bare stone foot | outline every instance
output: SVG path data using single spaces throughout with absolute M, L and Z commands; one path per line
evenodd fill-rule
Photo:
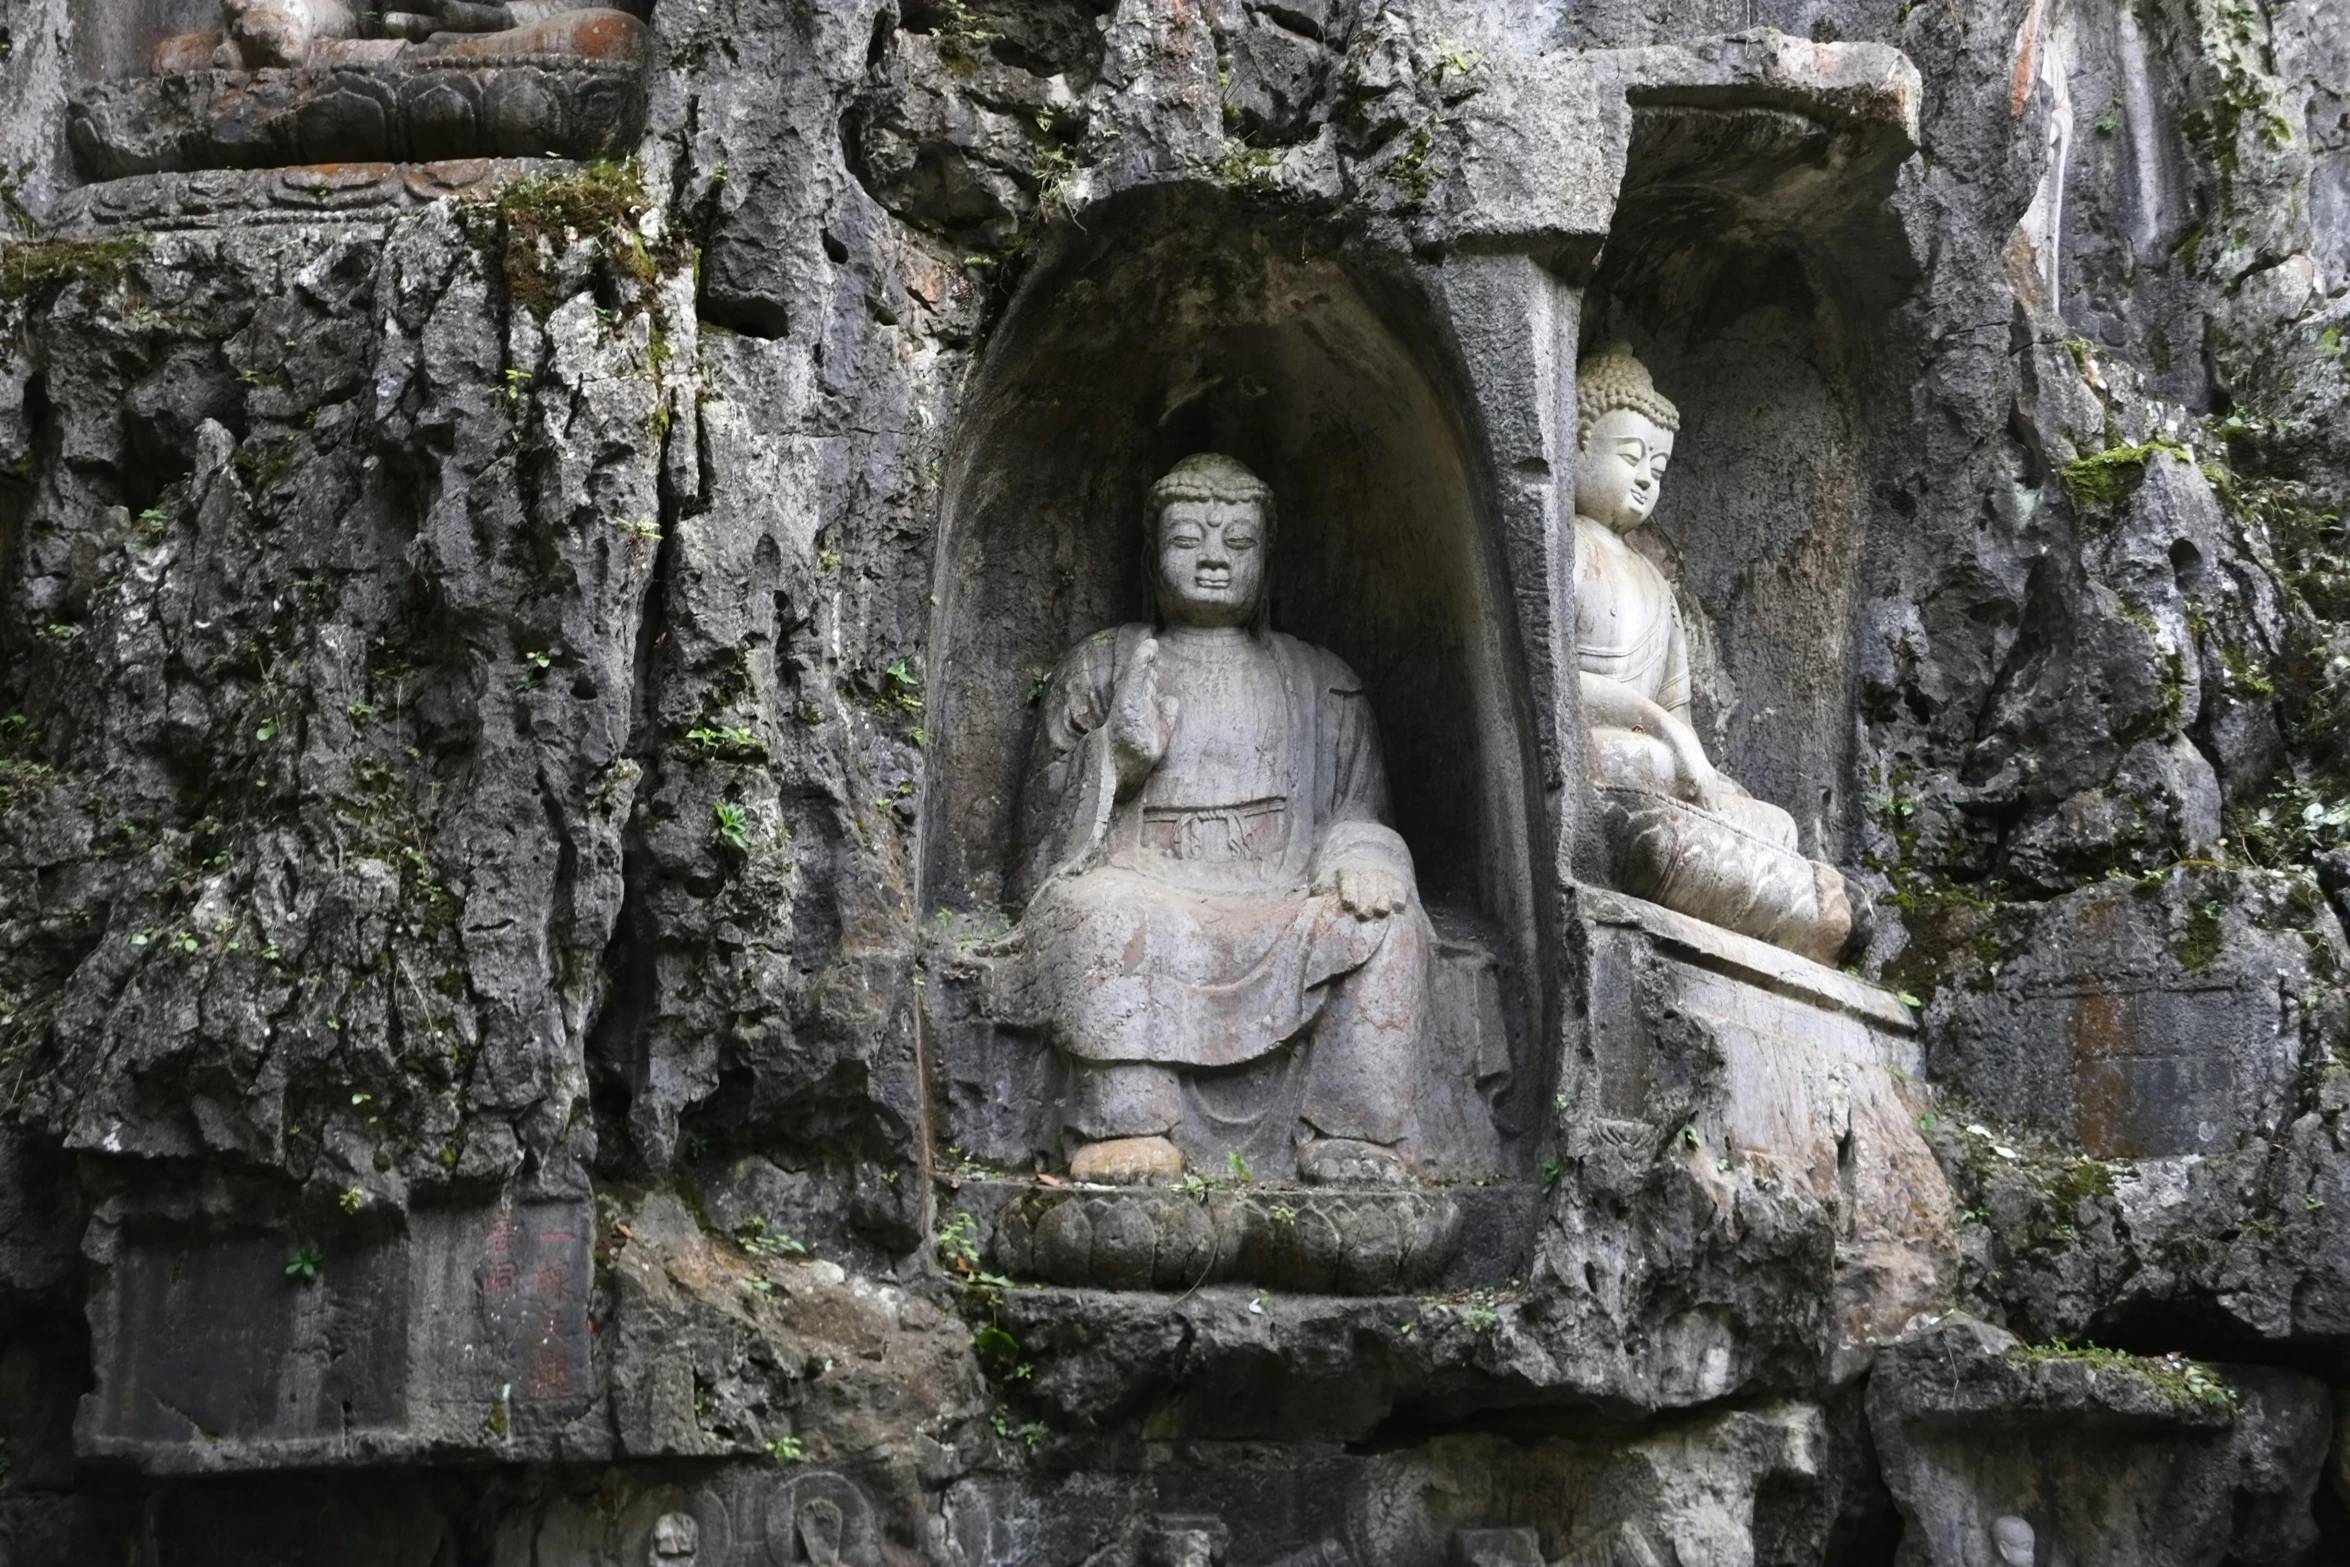
M 1182 1173 L 1183 1157 L 1167 1137 L 1153 1136 L 1108 1139 L 1083 1145 L 1071 1158 L 1070 1175 L 1081 1182 L 1121 1185 L 1134 1185 L 1177 1181 Z
M 1397 1155 L 1390 1149 L 1373 1143 L 1341 1138 L 1323 1138 L 1308 1142 L 1298 1151 L 1299 1178 L 1311 1184 L 1394 1186 L 1405 1184 L 1408 1177 Z

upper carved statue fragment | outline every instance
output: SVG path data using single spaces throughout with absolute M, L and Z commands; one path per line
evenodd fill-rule
M 644 120 L 643 62 L 649 38 L 650 0 L 625 0 L 586 9 L 557 0 L 408 0 L 380 14 L 343 0 L 222 0 L 219 27 L 164 38 L 149 54 L 145 74 L 91 83 L 73 95 L 67 135 L 82 175 L 95 182 L 223 169 L 264 169 L 320 164 L 416 164 L 480 158 L 615 157 L 640 137 Z
M 503 0 L 503 4 L 467 0 L 407 0 L 378 14 L 342 0 L 223 0 L 220 30 L 174 36 L 158 46 L 152 64 L 157 75 L 197 70 L 384 63 L 408 54 L 486 60 L 519 55 L 575 56 L 594 61 L 634 55 L 640 50 L 650 0 L 618 0 L 609 6 L 583 7 L 556 0 Z
M 1690 721 L 1690 665 L 1681 607 L 1665 574 L 1626 539 L 1652 517 L 1674 447 L 1680 416 L 1629 349 L 1615 344 L 1579 365 L 1575 541 L 1578 664 L 1589 735 L 1588 766 L 1599 800 L 1599 831 L 1619 887 L 1664 906 L 1823 961 L 1834 961 L 1854 932 L 1852 901 L 1841 873 L 1800 854 L 1795 823 L 1785 810 L 1755 798 L 1714 766 Z

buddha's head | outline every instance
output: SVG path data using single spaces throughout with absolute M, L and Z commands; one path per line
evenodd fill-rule
M 2027 1520 L 2009 1514 L 1995 1520 L 1991 1532 L 1998 1558 L 2003 1567 L 2036 1567 L 2036 1534 Z
M 1640 527 L 1653 514 L 1679 425 L 1678 411 L 1655 388 L 1647 368 L 1620 342 L 1584 358 L 1577 368 L 1578 444 L 1575 512 L 1621 533 Z
M 1262 627 L 1265 607 L 1265 559 L 1269 548 L 1273 508 L 1270 488 L 1242 463 L 1220 454 L 1206 453 L 1184 458 L 1152 487 L 1149 499 L 1151 580 L 1161 620 L 1169 625 Z

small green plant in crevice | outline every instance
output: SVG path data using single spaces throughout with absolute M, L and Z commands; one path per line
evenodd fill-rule
M 2173 955 L 2184 970 L 2196 972 L 2208 967 L 2216 960 L 2222 950 L 2223 926 L 2222 905 L 2218 899 L 2203 901 L 2189 911 L 2186 928 L 2172 944 Z
M 1018 1422 L 1010 1411 L 999 1407 L 991 1416 L 990 1425 L 997 1435 L 1008 1440 L 1019 1440 L 1032 1449 L 1041 1444 L 1051 1433 L 1049 1427 L 1039 1421 Z
M 1275 193 L 1278 188 L 1277 174 L 1281 155 L 1273 149 L 1256 147 L 1237 140 L 1227 142 L 1219 156 L 1215 167 L 1218 178 L 1229 187 L 1243 194 L 1263 196 Z
M 746 808 L 737 801 L 724 800 L 713 803 L 714 824 L 712 830 L 712 840 L 722 847 L 737 853 L 747 853 L 749 846 L 749 816 Z
M 777 1438 L 765 1444 L 765 1451 L 769 1459 L 776 1462 L 791 1462 L 800 1460 L 804 1454 L 804 1443 L 796 1437 L 785 1436 Z
M 2274 870 L 2308 865 L 2324 852 L 2350 845 L 2350 797 L 2290 783 L 2273 790 L 2267 800 L 2256 806 L 2238 807 L 2228 815 L 2229 838 L 2252 863 Z
M 1444 170 L 1431 161 L 1437 128 L 1443 123 L 1440 116 L 1433 115 L 1406 135 L 1403 149 L 1386 167 L 1385 171 L 1396 192 L 1398 208 L 1409 211 L 1426 204 Z
M 1078 166 L 1071 144 L 1056 138 L 1059 123 L 1049 109 L 1036 114 L 1034 123 L 1044 140 L 1037 142 L 1032 151 L 1028 176 L 1036 184 L 1038 205 L 1041 211 L 1057 210 L 1065 214 L 1070 211 L 1078 173 Z
M 755 728 L 745 725 L 712 725 L 704 724 L 688 730 L 685 737 L 687 748 L 699 758 L 727 757 L 732 759 L 754 761 L 764 759 L 766 752 L 764 744 Z
M 1010 1332 L 992 1319 L 976 1329 L 972 1336 L 973 1347 L 984 1368 L 992 1375 L 1008 1377 L 1014 1380 L 1027 1380 L 1034 1368 L 1021 1360 L 1021 1345 Z
M 920 678 L 912 672 L 907 660 L 899 659 L 883 670 L 881 677 L 881 693 L 876 706 L 883 713 L 921 713 L 924 708 Z
M 1251 1168 L 1240 1151 L 1232 1148 L 1227 1155 L 1227 1165 L 1234 1183 L 1245 1184 L 1253 1182 L 1254 1178 Z
M 509 405 L 518 403 L 535 377 L 532 372 L 510 367 L 502 372 L 501 392 Z
M 2112 1196 L 2116 1188 L 2112 1169 L 2102 1160 L 2084 1155 L 2070 1160 L 2053 1176 L 2043 1183 L 2044 1192 L 2060 1211 L 2068 1212 L 2081 1201 Z
M 734 1240 L 746 1253 L 761 1257 L 803 1258 L 809 1255 L 809 1248 L 787 1232 L 771 1228 L 763 1216 L 754 1215 L 738 1224 L 734 1232 Z
M 1001 37 L 1000 33 L 986 26 L 968 0 L 939 0 L 932 10 L 932 40 L 940 59 L 954 75 L 967 78 L 977 71 L 979 53 Z
M 314 1244 L 304 1242 L 295 1244 L 288 1255 L 283 1275 L 299 1284 L 306 1286 L 315 1283 L 320 1274 L 323 1258 L 321 1250 Z
M 1436 59 L 1432 74 L 1435 84 L 1441 88 L 1449 81 L 1456 83 L 1482 69 L 1488 64 L 1485 53 L 1470 48 L 1454 38 L 1446 37 L 1438 40 L 1434 47 Z
M 958 1213 L 940 1227 L 935 1240 L 935 1249 L 940 1260 L 952 1270 L 967 1274 L 977 1271 L 980 1263 L 979 1237 L 976 1221 L 970 1213 Z
M 44 764 L 10 758 L 0 758 L 0 813 L 12 809 L 21 801 L 31 797 L 51 775 L 51 768 Z

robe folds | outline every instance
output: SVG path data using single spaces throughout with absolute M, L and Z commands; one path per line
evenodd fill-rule
M 1310 1030 L 1344 978 L 1366 968 L 1408 970 L 1363 986 L 1341 1029 L 1378 1057 L 1416 1048 L 1425 1013 L 1427 924 L 1417 900 L 1387 919 L 1359 919 L 1313 887 L 1318 874 L 1341 864 L 1382 866 L 1412 884 L 1409 849 L 1386 823 L 1387 793 L 1374 722 L 1359 679 L 1335 655 L 1275 632 L 1159 644 L 1158 685 L 1177 705 L 1166 757 L 1121 799 L 1106 727 L 1118 681 L 1153 628 L 1131 624 L 1095 635 L 1068 653 L 1047 684 L 1024 786 L 1018 886 L 1027 903 L 998 990 L 999 1016 L 1038 1030 L 1077 1061 L 1226 1069 L 1256 1061 Z
M 1613 880 L 1623 891 L 1821 961 L 1832 961 L 1852 928 L 1850 901 L 1840 874 L 1801 855 L 1797 828 L 1789 813 L 1723 778 L 1708 808 L 1683 797 L 1681 767 L 1672 748 L 1657 733 L 1594 723 L 1589 730 L 1587 758 L 1598 806 L 1595 825 L 1609 850 Z M 1687 641 L 1677 597 L 1662 571 L 1591 518 L 1577 522 L 1577 652 L 1580 671 L 1620 683 L 1686 722 L 1691 697 Z

